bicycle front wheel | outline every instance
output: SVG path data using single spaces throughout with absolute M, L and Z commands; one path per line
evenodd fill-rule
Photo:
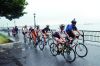
M 76 54 L 80 57 L 85 57 L 87 55 L 88 51 L 87 47 L 83 44 L 81 43 L 80 43 L 75 46 L 75 50 Z
M 45 49 L 44 48 L 44 41 L 40 41 L 39 44 L 40 51 L 41 50 Z
M 75 52 L 71 47 L 67 47 L 66 50 L 67 51 L 64 51 L 63 55 L 65 60 L 68 62 L 72 62 L 75 61 L 76 57 L 76 53 Z
M 55 41 L 51 38 L 49 38 L 48 40 L 48 44 L 49 46 Z
M 51 43 L 50 46 L 50 51 L 53 56 L 56 56 L 57 54 L 58 47 L 57 46 L 55 43 Z

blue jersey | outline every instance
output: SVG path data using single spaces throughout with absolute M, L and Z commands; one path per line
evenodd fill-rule
M 76 26 L 71 24 L 72 25 L 67 25 L 67 26 L 65 30 L 67 32 L 71 32 L 73 30 L 77 30 L 77 27 Z

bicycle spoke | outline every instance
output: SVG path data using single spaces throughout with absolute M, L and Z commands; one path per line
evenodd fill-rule
M 50 46 L 50 50 L 52 55 L 55 56 L 57 55 L 57 45 L 54 43 L 53 42 Z
M 87 48 L 84 44 L 78 43 L 80 44 L 76 45 L 75 50 L 78 56 L 81 57 L 85 57 L 86 56 L 88 52 Z
M 69 62 L 73 62 L 76 58 L 76 54 L 74 50 L 72 48 L 68 49 L 67 47 L 66 52 L 64 52 L 64 56 L 65 60 Z

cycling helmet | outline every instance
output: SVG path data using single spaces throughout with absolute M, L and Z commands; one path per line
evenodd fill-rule
M 49 25 L 46 25 L 47 28 L 49 28 Z
M 62 24 L 60 25 L 60 29 L 62 29 L 66 26 L 63 24 Z
M 36 27 L 38 30 L 39 26 L 39 25 L 37 25 Z
M 77 23 L 77 20 L 76 22 L 75 18 L 70 22 L 73 24 Z
M 23 26 L 26 28 L 27 28 L 27 25 Z

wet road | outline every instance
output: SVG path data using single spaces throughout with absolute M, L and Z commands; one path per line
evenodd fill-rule
M 40 51 L 39 48 L 35 49 L 34 47 L 34 49 L 30 49 L 30 47 L 27 51 L 26 57 L 27 55 L 26 60 L 24 66 L 99 66 L 100 64 L 99 62 L 100 58 L 100 50 L 99 52 L 100 48 L 100 47 L 93 46 L 89 45 L 87 45 L 88 49 L 88 51 L 89 51 L 87 56 L 83 58 L 81 58 L 77 56 L 76 60 L 72 63 L 65 62 L 65 59 L 60 55 L 56 56 L 56 57 L 51 55 L 51 54 L 48 48 L 46 47 L 44 51 Z
M 96 46 L 88 44 L 86 44 L 86 45 L 88 49 L 88 53 L 86 57 L 82 58 L 81 58 L 77 56 L 76 60 L 75 61 L 71 63 L 65 62 L 65 60 L 62 55 L 59 55 L 55 57 L 56 56 L 52 56 L 52 54 L 51 54 L 48 46 L 47 45 L 43 51 L 42 51 L 38 48 L 40 47 L 34 48 L 32 44 L 31 45 L 27 45 L 27 46 L 26 48 L 24 43 L 19 44 L 21 45 L 16 44 L 13 48 L 10 53 L 11 54 L 14 56 L 13 59 L 8 60 L 12 62 L 10 62 L 5 64 L 0 64 L 0 66 L 100 66 L 100 61 L 99 63 L 100 59 L 100 46 Z M 22 40 L 22 34 L 20 37 L 20 41 L 24 42 Z

